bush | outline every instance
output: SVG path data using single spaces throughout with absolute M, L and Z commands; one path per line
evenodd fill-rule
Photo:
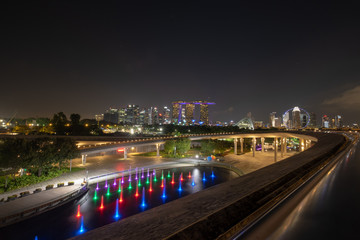
M 69 187 L 70 185 L 74 185 L 74 183 L 75 182 L 72 181 L 68 182 Z
M 53 186 L 55 185 L 50 184 L 52 185 L 47 185 L 46 188 L 46 190 L 53 189 Z
M 29 191 L 24 191 L 26 192 L 21 192 L 20 195 L 20 197 L 24 197 L 31 194 L 30 193 Z
M 59 183 L 58 182 L 57 187 L 63 187 L 64 185 L 64 183 Z
M 34 190 L 33 193 L 37 193 L 42 191 L 42 188 L 38 188 Z
M 15 194 L 10 196 L 7 198 L 7 201 L 11 201 L 16 199 L 17 197 L 17 195 Z

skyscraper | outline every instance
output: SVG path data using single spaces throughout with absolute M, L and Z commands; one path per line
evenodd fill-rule
M 326 115 L 325 114 L 322 118 L 322 127 L 325 128 L 329 128 L 330 126 L 330 121 L 328 120 L 330 120 L 328 116 Z
M 191 103 L 189 103 L 185 105 L 185 120 L 187 125 L 189 125 L 193 123 L 194 117 L 195 104 Z
M 336 115 L 335 118 L 335 128 L 341 128 L 343 124 L 342 121 L 342 116 L 340 115 Z
M 295 129 L 297 129 L 301 128 L 300 110 L 298 107 L 294 107 L 292 111 L 293 126 L 291 126 Z
M 309 126 L 314 128 L 317 127 L 317 123 L 316 114 L 312 112 L 311 114 L 310 112 L 310 122 Z
M 273 113 L 270 113 L 269 117 L 270 125 L 271 127 L 275 127 L 275 124 L 276 112 L 271 112 Z

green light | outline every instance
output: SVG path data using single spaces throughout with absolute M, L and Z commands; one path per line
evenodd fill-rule
M 118 191 L 119 194 L 121 191 L 121 184 L 119 184 Z
M 162 169 L 161 179 L 162 181 L 164 177 L 163 173 L 163 170 Z
M 98 199 L 97 196 L 97 190 L 95 190 L 93 200 L 97 200 Z
M 132 189 L 131 182 L 129 182 L 129 186 L 128 189 L 131 190 Z
M 147 177 L 146 184 L 147 184 L 151 183 L 149 181 L 149 177 Z
M 169 170 L 168 173 L 167 177 L 170 178 L 171 177 L 170 172 Z
M 106 196 L 110 196 L 110 187 L 109 185 Z
M 157 182 L 156 173 L 154 176 L 154 182 Z
M 141 181 L 138 181 L 138 186 L 141 187 Z

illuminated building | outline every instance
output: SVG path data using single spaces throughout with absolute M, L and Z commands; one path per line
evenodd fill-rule
M 335 118 L 335 122 L 334 127 L 337 128 L 341 128 L 343 124 L 342 123 L 342 116 L 340 115 L 336 115 Z
M 316 114 L 312 112 L 311 114 L 310 112 L 310 122 L 309 126 L 314 128 L 318 126 L 317 125 Z
M 272 112 L 272 114 L 271 112 L 269 118 L 270 122 L 270 126 L 272 127 L 275 127 L 275 124 L 276 112 Z
M 185 121 L 187 125 L 189 125 L 193 123 L 194 117 L 195 104 L 191 103 L 189 103 L 185 105 Z
M 297 107 L 294 107 L 292 111 L 293 124 L 293 128 L 295 129 L 299 129 L 301 126 L 300 111 L 301 110 Z
M 328 120 L 330 120 L 328 116 L 326 115 L 325 114 L 322 118 L 322 127 L 325 128 L 329 128 L 330 126 L 330 121 Z
M 171 119 L 170 114 L 171 116 L 171 111 L 166 105 L 163 109 L 163 113 L 162 120 L 163 124 L 169 124 L 171 123 Z
M 204 101 L 193 101 L 189 102 L 181 101 L 177 101 L 172 103 L 173 107 L 172 121 L 173 123 L 182 124 L 186 124 L 188 125 L 197 123 L 201 125 L 203 124 L 208 126 L 209 122 L 208 109 L 209 105 L 212 105 L 216 103 Z M 195 113 L 195 107 L 196 105 L 200 105 L 200 114 L 199 121 L 196 121 L 194 113 Z
M 111 109 L 107 110 L 106 111 L 104 114 L 104 121 L 110 122 L 113 123 L 118 124 L 118 109 L 110 108 Z

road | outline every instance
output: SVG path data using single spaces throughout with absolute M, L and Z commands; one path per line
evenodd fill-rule
M 252 239 L 250 240 L 263 239 L 299 240 L 308 239 L 360 239 L 360 228 L 359 224 L 360 212 L 360 144 L 353 144 L 350 150 L 334 164 L 327 167 L 320 173 L 313 177 L 313 179 L 297 190 L 292 195 L 266 214 L 266 215 L 248 229 L 234 237 L 234 239 Z

